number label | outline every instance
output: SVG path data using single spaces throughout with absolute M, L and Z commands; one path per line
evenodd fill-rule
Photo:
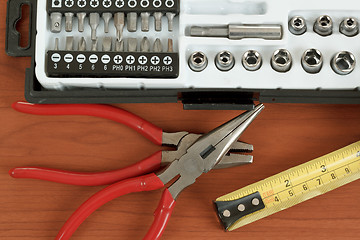
M 324 165 L 322 165 L 321 168 L 323 173 L 325 173 L 327 170 L 326 166 Z
M 289 180 L 285 180 L 284 183 L 285 181 L 286 187 L 290 187 L 291 185 Z

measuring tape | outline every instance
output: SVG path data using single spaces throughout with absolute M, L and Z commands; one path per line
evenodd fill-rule
M 360 178 L 360 141 L 334 152 L 283 172 L 218 198 L 215 203 L 219 217 L 226 230 L 231 231 L 238 228 L 305 201 L 335 189 Z

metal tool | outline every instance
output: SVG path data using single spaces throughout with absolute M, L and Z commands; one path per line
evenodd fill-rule
M 155 23 L 155 31 L 162 31 L 162 21 L 163 13 L 161 12 L 154 12 L 153 17 L 154 15 Z
M 127 14 L 127 28 L 129 32 L 136 32 L 137 30 L 137 13 L 135 12 L 131 12 Z
M 66 40 L 65 49 L 67 51 L 73 51 L 74 49 L 74 37 L 72 36 L 68 36 L 67 38 L 66 36 Z
M 107 36 L 108 37 L 104 37 L 102 45 L 102 50 L 106 52 L 107 52 L 111 51 L 112 47 L 112 38 Z
M 318 73 L 321 71 L 323 64 L 323 56 L 321 52 L 319 50 L 315 49 L 309 49 L 305 51 L 302 57 L 302 65 L 305 71 L 312 74 Z
M 68 12 L 64 14 L 65 16 L 65 31 L 68 32 L 72 32 L 73 25 L 73 21 L 74 13 L 70 12 Z
M 55 38 L 54 50 L 57 51 L 59 50 L 59 38 Z
M 228 51 L 223 51 L 219 53 L 218 53 L 215 58 L 215 64 L 217 68 L 221 71 L 229 71 L 234 67 L 235 63 L 235 59 L 232 53 Z
M 142 12 L 141 15 L 141 31 L 146 32 L 150 31 L 149 30 L 149 23 L 150 13 L 148 12 Z
M 252 156 L 230 153 L 241 151 L 249 152 L 253 149 L 252 145 L 238 142 L 240 136 L 264 108 L 262 104 L 257 106 L 254 110 L 246 112 L 217 128 L 205 135 L 193 134 L 186 132 L 168 133 L 146 121 L 126 111 L 105 105 L 34 105 L 26 103 L 15 103 L 12 107 L 21 112 L 43 115 L 87 115 L 100 117 L 116 121 L 132 128 L 158 145 L 174 146 L 175 151 L 161 151 L 142 161 L 127 168 L 103 173 L 83 173 L 68 172 L 51 169 L 35 168 L 17 168 L 10 170 L 9 174 L 15 178 L 27 178 L 38 179 L 67 184 L 87 186 L 111 185 L 94 195 L 77 209 L 67 221 L 56 237 L 57 240 L 68 240 L 87 217 L 101 206 L 118 197 L 132 192 L 149 191 L 163 188 L 169 182 L 178 177 L 163 193 L 162 198 L 155 213 L 155 220 L 145 238 L 155 240 L 160 238 L 165 228 L 180 193 L 195 182 L 197 178 L 213 169 L 227 168 L 252 163 Z M 163 164 L 168 166 L 158 174 L 151 173 L 159 168 Z
M 295 35 L 300 35 L 304 34 L 307 30 L 307 26 L 306 22 L 304 18 L 300 16 L 296 16 L 292 18 L 291 18 L 289 22 L 289 31 Z
M 292 61 L 292 57 L 289 51 L 285 49 L 278 49 L 280 50 L 276 50 L 272 56 L 271 61 L 271 65 L 274 70 L 278 72 L 283 72 L 281 73 L 287 72 L 291 69 L 293 60 Z
M 98 39 L 94 40 L 92 40 L 91 52 L 92 51 L 97 51 L 98 49 Z
M 86 41 L 84 37 L 81 37 L 80 41 L 79 42 L 78 51 L 86 51 Z
M 219 27 L 215 26 L 204 27 L 196 26 L 191 27 L 190 31 L 190 35 L 194 37 L 226 37 L 233 40 L 240 40 L 246 38 L 261 38 L 267 40 L 281 40 L 283 36 L 283 31 L 281 25 L 271 24 L 262 24 L 264 25 L 256 24 L 229 24 L 231 25 Z
M 163 48 L 161 40 L 158 38 L 157 38 L 154 43 L 153 50 L 153 52 L 159 52 L 157 53 L 163 52 Z
M 117 41 L 119 41 L 119 43 L 122 39 L 123 32 L 125 25 L 125 14 L 121 12 L 119 12 L 114 14 L 114 23 L 117 33 Z
M 330 16 L 326 15 L 323 15 L 316 19 L 315 23 L 314 24 L 314 31 L 320 35 L 323 36 L 328 36 L 332 34 L 333 32 L 333 22 Z
M 148 38 L 146 37 L 144 37 L 141 42 L 140 47 L 140 52 L 150 52 L 150 42 Z
M 100 16 L 99 13 L 90 13 L 89 22 L 91 29 L 91 38 L 93 41 L 97 39 L 97 35 L 96 32 L 99 25 L 100 20 Z
M 102 18 L 104 19 L 104 32 L 107 33 L 109 32 L 109 25 L 110 21 L 112 18 L 112 13 L 108 12 L 106 12 L 102 14 Z
M 78 24 L 78 30 L 79 32 L 83 32 L 84 31 L 85 19 L 87 14 L 84 12 L 79 12 L 78 14 L 77 12 Z
M 131 52 L 136 52 L 137 50 L 138 41 L 137 38 L 128 38 L 128 51 Z
M 351 18 L 351 17 L 343 20 L 340 25 L 340 32 L 346 36 L 351 37 L 353 37 L 359 34 L 359 23 L 355 18 Z
M 190 55 L 188 62 L 190 69 L 196 72 L 200 72 L 204 70 L 208 65 L 208 59 L 204 53 L 202 52 L 194 52 L 194 53 Z
M 50 15 L 51 22 L 50 31 L 54 33 L 59 33 L 61 32 L 62 24 L 62 14 L 58 12 L 54 12 L 50 14 Z
M 331 66 L 335 73 L 336 73 L 340 75 L 347 75 L 353 72 L 356 66 L 356 60 L 354 55 L 350 52 L 346 51 L 343 51 L 338 53 L 332 58 L 331 62 Z
M 124 52 L 124 41 L 123 39 L 119 41 L 117 40 L 116 39 L 115 47 L 115 51 L 120 52 Z
M 169 38 L 168 41 L 168 51 L 166 52 L 174 52 L 174 50 L 173 39 Z
M 260 69 L 262 65 L 263 59 L 262 61 L 262 57 L 259 52 L 258 52 L 254 50 L 250 50 L 246 52 L 245 52 L 242 58 L 242 63 L 245 69 L 249 71 L 256 71 Z
M 166 15 L 166 16 L 168 20 L 168 31 L 170 32 L 174 31 L 173 30 L 174 17 L 176 16 L 176 14 L 171 12 L 167 12 Z

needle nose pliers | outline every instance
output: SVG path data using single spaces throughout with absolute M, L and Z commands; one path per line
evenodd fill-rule
M 18 102 L 12 105 L 15 110 L 26 113 L 41 115 L 89 115 L 113 120 L 131 127 L 158 145 L 166 145 L 175 147 L 176 151 L 161 151 L 138 163 L 124 169 L 100 173 L 83 173 L 63 171 L 51 169 L 27 167 L 23 168 L 15 168 L 9 171 L 10 176 L 17 178 L 27 178 L 38 179 L 61 183 L 86 186 L 111 185 L 92 196 L 78 208 L 66 222 L 56 237 L 57 240 L 68 240 L 76 230 L 87 217 L 97 209 L 108 202 L 123 195 L 134 192 L 150 191 L 162 188 L 177 176 L 178 179 L 165 189 L 157 209 L 154 214 L 155 218 L 151 227 L 144 239 L 149 240 L 160 239 L 174 207 L 178 195 L 187 187 L 194 183 L 199 176 L 216 168 L 224 168 L 236 166 L 252 162 L 252 156 L 229 153 L 233 152 L 251 152 L 253 149 L 252 145 L 236 141 L 256 117 L 264 108 L 263 104 L 258 105 L 255 109 L 242 114 L 205 135 L 195 134 L 186 132 L 168 133 L 141 118 L 123 110 L 111 106 L 103 105 L 36 105 L 22 102 Z M 167 164 L 166 168 L 157 174 L 153 173 L 146 174 L 159 169 L 162 164 Z

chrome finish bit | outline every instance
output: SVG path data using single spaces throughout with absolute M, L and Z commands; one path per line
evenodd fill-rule
M 59 33 L 61 32 L 62 22 L 62 14 L 58 12 L 53 12 L 53 14 L 52 12 L 50 16 L 51 22 L 50 31 L 54 33 Z
M 123 30 L 125 26 L 125 14 L 121 12 L 119 12 L 114 14 L 114 24 L 117 31 L 117 41 L 121 41 L 122 40 Z
M 168 19 L 168 31 L 171 32 L 173 31 L 173 27 L 174 17 L 177 15 L 174 13 L 168 12 L 167 11 L 166 16 Z
M 67 38 L 66 36 L 66 41 L 65 50 L 68 51 L 73 51 L 74 49 L 74 37 L 72 36 L 68 36 Z
M 102 45 L 102 50 L 106 52 L 107 52 L 111 51 L 112 47 L 112 38 L 110 37 L 104 37 Z
M 64 14 L 65 16 L 65 31 L 68 32 L 72 32 L 73 25 L 73 21 L 74 13 L 69 12 Z
M 137 50 L 137 43 L 138 45 L 137 40 L 137 38 L 129 38 L 128 41 L 128 51 L 131 52 L 136 52 Z
M 168 42 L 168 52 L 174 52 L 173 45 L 173 39 L 170 39 L 169 37 Z
M 115 51 L 120 52 L 124 52 L 124 40 L 119 40 L 121 41 L 116 41 L 115 46 Z
M 78 47 L 78 51 L 86 51 L 86 42 L 84 37 L 82 37 L 79 42 Z
M 112 13 L 106 12 L 102 14 L 102 18 L 104 19 L 104 32 L 107 33 L 109 32 L 109 23 L 112 17 Z
M 163 52 L 163 49 L 161 41 L 159 38 L 157 38 L 154 43 L 153 50 L 153 52 Z
M 163 13 L 161 12 L 154 12 L 153 17 L 154 15 L 155 21 L 155 30 L 157 31 L 161 31 L 162 29 L 162 21 Z
M 98 43 L 98 39 L 94 40 L 92 40 L 92 44 L 91 51 L 97 51 L 98 50 L 97 47 Z
M 148 12 L 142 12 L 141 15 L 141 31 L 146 32 L 150 31 L 149 30 L 149 23 L 150 13 Z
M 146 37 L 144 37 L 141 42 L 140 47 L 140 52 L 150 52 L 150 42 L 148 38 Z
M 91 38 L 92 40 L 96 40 L 97 39 L 96 32 L 97 28 L 99 25 L 100 20 L 100 16 L 99 13 L 90 13 L 89 22 L 91 29 Z
M 127 28 L 129 32 L 136 32 L 137 30 L 137 13 L 135 12 L 131 12 L 127 14 Z
M 54 51 L 58 51 L 59 49 L 59 38 L 55 38 L 55 42 Z
M 77 13 L 78 23 L 78 30 L 79 32 L 83 32 L 84 30 L 84 26 L 86 14 L 85 12 L 79 12 L 81 13 Z

